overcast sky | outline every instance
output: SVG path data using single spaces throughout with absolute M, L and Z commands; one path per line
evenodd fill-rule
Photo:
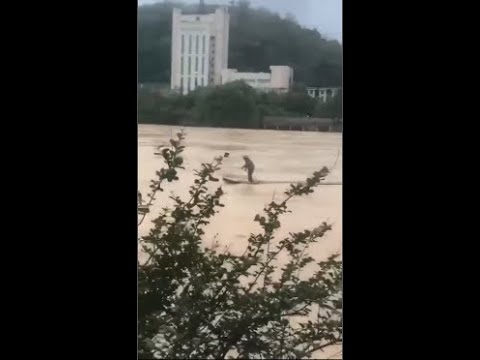
M 261 6 L 283 15 L 288 12 L 294 15 L 298 22 L 303 26 L 310 28 L 316 28 L 324 37 L 341 41 L 342 33 L 342 0 L 250 0 L 251 6 L 254 7 Z M 205 4 L 228 4 L 230 0 L 205 0 Z M 162 2 L 157 0 L 138 0 L 139 5 L 157 2 Z M 200 0 L 184 0 L 181 2 L 190 3 L 198 3 Z

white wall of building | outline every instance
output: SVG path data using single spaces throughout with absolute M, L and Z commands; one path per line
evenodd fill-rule
M 239 72 L 235 69 L 224 69 L 221 73 L 221 84 L 225 84 L 231 82 L 241 80 L 256 89 L 264 91 L 270 91 L 287 92 L 293 82 L 293 69 L 287 66 L 270 66 L 271 73 L 267 73 Z
M 239 72 L 235 69 L 226 69 L 221 72 L 221 84 L 225 84 L 231 82 L 241 80 L 254 88 L 261 90 L 269 90 L 271 81 L 271 73 L 265 73 Z
M 221 84 L 221 70 L 228 68 L 229 35 L 229 16 L 228 12 L 227 7 L 221 7 L 216 9 L 214 16 L 215 45 L 214 54 L 214 84 L 219 85 Z
M 270 66 L 271 74 L 271 88 L 283 92 L 287 92 L 290 88 L 293 83 L 293 69 L 288 66 Z
M 222 70 L 228 68 L 229 16 L 227 7 L 220 7 L 212 14 L 201 15 L 197 14 L 183 15 L 180 9 L 174 9 L 172 16 L 171 81 L 171 88 L 185 94 L 200 86 L 205 86 L 211 84 L 220 84 Z

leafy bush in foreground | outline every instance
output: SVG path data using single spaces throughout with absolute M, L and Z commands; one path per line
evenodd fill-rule
M 291 185 L 281 202 L 272 201 L 254 220 L 260 224 L 262 231 L 257 234 L 251 234 L 244 252 L 240 255 L 220 250 L 218 245 L 209 248 L 205 246 L 203 229 L 224 204 L 222 204 L 222 187 L 210 192 L 207 185 L 220 181 L 214 177 L 227 153 L 200 167 L 196 174 L 196 180 L 190 188 L 188 200 L 172 195 L 173 207 L 164 209 L 155 219 L 148 235 L 140 238 L 138 242 L 149 259 L 138 265 L 138 312 L 139 358 L 192 358 L 213 359 L 236 358 L 303 358 L 324 347 L 342 342 L 341 306 L 342 302 L 342 278 L 341 263 L 334 255 L 325 261 L 317 262 L 308 255 L 308 247 L 324 236 L 332 227 L 324 222 L 314 229 L 292 234 L 282 239 L 275 239 L 275 233 L 281 226 L 280 217 L 289 211 L 287 206 L 290 199 L 312 193 L 324 177 L 324 172 L 316 172 L 302 184 Z M 156 194 L 163 191 L 164 182 L 178 181 L 177 169 L 182 168 L 183 134 L 179 133 L 177 140 L 171 140 L 171 146 L 163 148 L 162 155 L 166 167 L 157 172 L 158 179 L 152 181 L 148 204 L 153 203 Z M 313 276 L 305 278 L 300 275 L 307 265 L 317 266 Z M 280 253 L 286 253 L 288 260 L 279 263 Z M 140 223 L 145 219 L 142 212 Z

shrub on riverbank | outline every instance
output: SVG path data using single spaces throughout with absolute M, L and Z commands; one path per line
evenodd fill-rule
M 254 220 L 263 230 L 257 234 L 251 234 L 243 254 L 233 254 L 219 246 L 205 247 L 203 229 L 222 207 L 223 190 L 221 186 L 214 191 L 207 190 L 210 183 L 220 181 L 215 177 L 227 153 L 202 166 L 195 174 L 196 178 L 189 191 L 189 198 L 185 199 L 172 195 L 173 207 L 163 209 L 153 222 L 153 227 L 147 235 L 139 239 L 139 244 L 147 256 L 147 261 L 138 264 L 138 294 L 139 358 L 208 358 L 223 359 L 235 354 L 242 358 L 258 357 L 267 358 L 298 358 L 309 357 L 317 350 L 342 341 L 341 305 L 342 301 L 342 275 L 341 262 L 334 256 L 325 261 L 317 262 L 308 255 L 308 247 L 323 237 L 332 227 L 324 222 L 314 229 L 291 234 L 285 239 L 276 239 L 282 215 L 288 212 L 288 203 L 290 199 L 312 193 L 322 180 L 322 172 L 316 172 L 303 184 L 291 185 L 281 202 L 272 201 Z M 178 169 L 182 168 L 183 134 L 177 134 L 178 138 L 169 142 L 171 146 L 160 149 L 166 167 L 157 171 L 157 179 L 152 180 L 148 204 L 152 204 L 158 194 L 164 191 L 165 183 L 178 180 Z M 317 268 L 311 277 L 302 276 L 302 272 L 308 265 Z M 288 260 L 282 263 L 278 262 L 281 255 Z M 314 321 L 308 319 L 310 314 L 315 314 Z M 142 212 L 139 224 L 146 218 Z M 299 325 L 295 325 L 292 317 L 298 319 Z

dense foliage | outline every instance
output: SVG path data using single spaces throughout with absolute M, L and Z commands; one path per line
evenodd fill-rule
M 165 207 L 155 219 L 148 235 L 138 240 L 148 259 L 138 265 L 138 296 L 139 357 L 143 359 L 152 358 L 199 358 L 204 359 L 245 358 L 309 358 L 315 351 L 342 341 L 341 305 L 342 301 L 342 278 L 341 263 L 334 256 L 325 261 L 316 262 L 308 253 L 309 246 L 323 237 L 332 227 L 324 222 L 314 229 L 291 234 L 282 240 L 276 237 L 282 215 L 289 212 L 287 205 L 290 199 L 312 193 L 326 174 L 325 169 L 316 173 L 303 184 L 291 185 L 281 202 L 272 201 L 254 220 L 262 227 L 259 233 L 250 235 L 243 254 L 233 254 L 216 246 L 206 247 L 203 229 L 222 207 L 223 191 L 221 187 L 212 190 L 212 184 L 218 181 L 215 175 L 228 153 L 203 166 L 195 173 L 196 179 L 190 188 L 188 200 L 172 195 L 173 207 Z M 164 191 L 165 183 L 178 180 L 178 169 L 182 168 L 183 134 L 179 133 L 177 140 L 171 139 L 171 147 L 164 147 L 161 153 L 166 166 L 157 173 L 158 178 L 152 181 L 148 204 L 152 203 L 157 195 Z M 310 266 L 316 269 L 311 277 L 301 272 Z M 140 223 L 145 219 L 142 212 Z
M 314 115 L 315 117 L 326 118 L 343 118 L 342 113 L 342 91 L 340 88 L 338 92 L 331 100 L 324 103 L 319 101 L 315 106 Z
M 259 119 L 258 110 L 256 104 L 256 91 L 251 87 L 243 82 L 232 82 L 222 86 L 208 87 L 199 89 L 194 101 L 195 105 L 195 114 L 198 125 L 205 125 L 217 127 L 234 127 L 257 128 L 259 124 Z
M 341 92 L 324 105 L 319 101 L 308 96 L 306 91 L 302 86 L 295 87 L 288 93 L 282 94 L 258 92 L 243 82 L 239 81 L 219 86 L 212 86 L 201 88 L 184 96 L 168 92 L 162 93 L 146 90 L 140 90 L 138 98 L 139 123 L 194 125 L 193 126 L 233 127 L 240 128 L 255 128 L 262 127 L 262 120 L 264 116 L 289 116 L 304 117 L 310 115 L 329 118 L 342 118 Z
M 311 86 L 330 87 L 341 86 L 342 72 L 342 47 L 338 42 L 324 39 L 318 31 L 304 28 L 298 24 L 291 17 L 282 18 L 278 15 L 264 9 L 255 9 L 250 7 L 248 1 L 232 1 L 229 8 L 230 24 L 229 67 L 236 68 L 240 71 L 269 72 L 269 65 L 288 65 L 293 68 L 295 81 Z M 140 83 L 170 83 L 171 34 L 172 8 L 179 7 L 185 12 L 197 12 L 197 5 L 188 5 L 169 1 L 138 7 L 138 78 Z M 206 7 L 208 12 L 213 12 L 216 6 L 209 3 Z

